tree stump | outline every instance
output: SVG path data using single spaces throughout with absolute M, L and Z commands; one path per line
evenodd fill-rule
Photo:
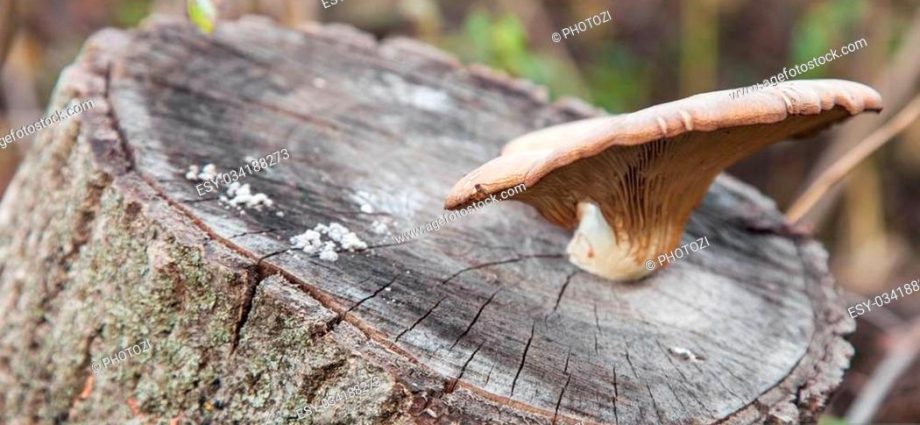
M 341 25 L 311 26 L 295 32 L 254 17 L 221 24 L 212 37 L 201 35 L 185 22 L 157 17 L 131 33 L 107 29 L 93 36 L 60 80 L 48 111 L 92 99 L 94 108 L 41 133 L 5 196 L 0 211 L 0 280 L 3 296 L 0 384 L 6 392 L 0 403 L 4 423 L 432 423 L 575 424 L 808 422 L 814 419 L 848 364 L 852 348 L 843 338 L 853 327 L 826 267 L 826 254 L 818 243 L 788 231 L 772 202 L 737 180 L 721 176 L 691 218 L 684 240 L 707 237 L 711 245 L 634 284 L 612 283 L 577 270 L 563 255 L 569 234 L 543 221 L 530 207 L 512 202 L 488 207 L 403 244 L 371 231 L 375 220 L 397 235 L 439 217 L 444 196 L 459 177 L 494 156 L 505 141 L 540 127 L 599 114 L 573 99 L 549 104 L 543 89 L 476 66 L 466 68 L 444 53 L 404 38 L 378 42 L 368 35 Z M 214 191 L 201 197 L 185 175 L 189 165 L 213 164 L 223 172 L 284 148 L 291 158 L 239 181 L 275 200 L 274 208 L 230 210 Z M 333 263 L 291 248 L 290 238 L 318 224 L 342 223 L 371 245 L 365 251 L 341 252 Z M 116 362 L 118 352 L 147 340 L 151 349 Z

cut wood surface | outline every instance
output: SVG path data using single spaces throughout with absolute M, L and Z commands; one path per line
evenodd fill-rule
M 826 254 L 819 244 L 788 229 L 771 201 L 733 178 L 720 176 L 690 220 L 683 240 L 706 237 L 711 245 L 636 283 L 612 283 L 578 270 L 563 255 L 570 234 L 547 223 L 526 205 L 510 202 L 489 206 L 402 244 L 391 238 L 440 217 L 443 199 L 458 178 L 495 156 L 505 141 L 542 127 L 598 114 L 580 101 L 547 102 L 543 89 L 479 67 L 466 67 L 442 52 L 407 39 L 377 40 L 349 27 L 331 25 L 289 30 L 255 17 L 220 24 L 209 38 L 182 21 L 158 18 L 131 32 L 105 30 L 88 41 L 76 63 L 63 73 L 48 110 L 92 98 L 95 108 L 40 135 L 0 207 L 1 297 L 0 374 L 2 422 L 179 423 L 747 423 L 812 421 L 846 369 L 853 348 L 841 337 L 853 328 L 826 268 Z M 223 190 L 200 196 L 185 174 L 190 165 L 215 164 L 219 172 L 282 149 L 291 154 L 276 166 L 239 180 L 274 200 L 274 208 L 236 210 L 217 199 Z M 366 251 L 342 252 L 333 263 L 291 248 L 289 239 L 315 225 L 341 222 L 370 245 Z M 152 350 L 93 372 L 99 360 L 147 339 Z M 391 235 L 374 233 L 374 222 L 386 224 Z M 314 406 L 309 418 L 295 419 L 303 406 Z

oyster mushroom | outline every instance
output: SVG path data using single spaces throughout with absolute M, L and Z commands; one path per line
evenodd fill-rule
M 469 173 L 455 184 L 445 202 L 445 209 L 459 209 L 521 183 L 529 188 L 511 198 L 532 205 L 548 221 L 575 232 L 567 249 L 570 261 L 586 271 L 613 280 L 634 280 L 649 274 L 645 261 L 674 250 L 680 242 L 686 221 L 715 178 L 722 170 L 759 149 L 785 139 L 811 136 L 833 124 L 865 111 L 881 111 L 881 97 L 874 89 L 858 83 L 841 80 L 799 80 L 783 82 L 773 87 L 736 99 L 730 97 L 731 90 L 704 93 L 627 114 L 589 119 L 555 126 L 526 134 L 509 142 L 499 156 Z

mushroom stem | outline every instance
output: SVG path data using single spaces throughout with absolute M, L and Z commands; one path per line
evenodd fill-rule
M 644 260 L 635 258 L 632 247 L 628 240 L 618 242 L 617 236 L 604 217 L 600 209 L 595 203 L 588 201 L 582 201 L 577 204 L 577 212 L 579 223 L 567 248 L 570 262 L 588 272 L 613 280 L 622 280 L 627 281 L 639 279 L 652 272 L 644 266 Z

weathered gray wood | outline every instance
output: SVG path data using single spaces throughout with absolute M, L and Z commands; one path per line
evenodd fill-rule
M 73 99 L 93 98 L 98 106 L 72 123 L 42 134 L 0 207 L 0 281 L 3 297 L 0 384 L 8 390 L 0 408 L 6 421 L 124 422 L 128 418 L 223 423 L 285 423 L 298 408 L 372 380 L 373 388 L 312 417 L 319 423 L 742 423 L 811 420 L 839 381 L 853 349 L 840 337 L 852 329 L 826 268 L 826 254 L 817 243 L 787 231 L 772 202 L 732 178 L 720 177 L 691 219 L 685 239 L 707 236 L 712 246 L 636 284 L 610 283 L 576 270 L 562 255 L 568 236 L 519 203 L 492 206 L 403 245 L 370 231 L 373 220 L 385 221 L 393 233 L 406 232 L 439 216 L 443 197 L 457 178 L 494 156 L 503 142 L 524 132 L 596 113 L 575 101 L 550 106 L 539 88 L 477 68 L 465 68 L 443 53 L 407 40 L 376 41 L 344 26 L 309 27 L 297 33 L 252 17 L 222 25 L 211 39 L 184 23 L 164 19 L 131 33 L 104 31 L 89 41 L 77 64 L 63 74 L 51 109 Z M 188 165 L 213 163 L 225 171 L 284 147 L 292 159 L 241 182 L 273 197 L 278 208 L 241 214 L 224 208 L 213 193 L 200 198 L 184 175 Z M 342 222 L 372 246 L 329 263 L 290 248 L 288 239 L 318 223 Z M 154 350 L 92 376 L 90 363 L 147 337 Z M 372 194 L 375 213 L 362 213 L 353 198 L 359 191 Z M 671 353 L 674 348 L 687 348 L 703 359 L 691 362 Z

